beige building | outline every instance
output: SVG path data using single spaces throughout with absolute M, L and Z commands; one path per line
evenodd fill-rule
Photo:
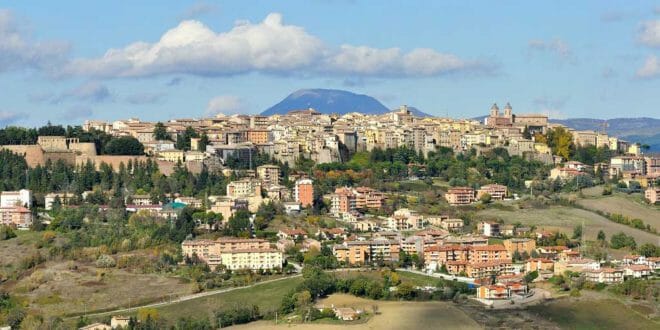
M 247 250 L 236 250 L 221 253 L 221 264 L 231 270 L 242 270 L 244 269 L 255 270 L 278 269 L 282 267 L 283 260 L 283 256 L 282 252 L 272 249 L 251 249 Z
M 647 201 L 651 204 L 655 204 L 659 202 L 660 202 L 660 187 L 650 187 L 645 190 L 645 197 Z
M 259 181 L 252 179 L 243 179 L 239 180 L 230 182 L 227 186 L 227 197 L 234 198 L 244 198 L 257 196 L 261 196 L 261 184 Z
M 281 252 L 270 248 L 270 244 L 267 240 L 261 239 L 247 239 L 228 237 L 222 237 L 214 241 L 212 240 L 187 240 L 182 243 L 182 254 L 190 258 L 196 255 L 200 260 L 205 262 L 213 269 L 220 265 L 222 265 L 231 270 L 244 269 L 256 270 L 281 268 L 283 259 Z
M 21 229 L 28 229 L 32 225 L 33 219 L 32 214 L 30 210 L 24 207 L 18 206 L 13 206 L 11 207 L 0 207 L 0 223 L 4 225 L 15 227 Z
M 273 165 L 264 165 L 257 167 L 257 176 L 262 182 L 264 186 L 279 185 L 280 181 L 279 179 L 280 175 L 280 171 L 279 166 Z
M 507 187 L 503 185 L 495 184 L 488 184 L 490 185 L 485 185 L 480 188 L 477 192 L 477 199 L 479 199 L 485 194 L 489 194 L 493 200 L 502 200 L 506 197 L 507 193 Z
M 469 187 L 453 187 L 455 188 L 450 188 L 444 196 L 450 205 L 466 205 L 470 204 L 475 201 L 474 190 Z

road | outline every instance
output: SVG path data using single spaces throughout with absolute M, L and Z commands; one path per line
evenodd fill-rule
M 239 287 L 235 287 L 204 292 L 182 296 L 170 301 L 148 304 L 129 308 L 117 309 L 116 310 L 101 312 L 84 314 L 88 317 L 94 317 L 110 315 L 117 315 L 123 313 L 128 313 L 143 308 L 149 308 L 160 307 L 209 296 L 249 288 L 260 285 L 284 280 L 302 276 L 302 274 L 296 274 L 290 276 L 258 282 L 250 285 Z M 70 319 L 78 318 L 80 315 L 72 316 L 67 318 Z
M 397 271 L 401 271 L 413 273 L 426 276 L 446 279 L 447 280 L 454 280 L 470 284 L 474 284 L 474 279 L 470 278 L 451 275 L 444 274 L 440 273 L 432 273 L 430 274 L 425 272 L 414 270 L 399 268 L 398 267 Z

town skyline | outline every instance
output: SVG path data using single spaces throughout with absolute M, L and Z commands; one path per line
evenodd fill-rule
M 626 7 L 589 2 L 577 4 L 508 2 L 491 9 L 476 3 L 424 3 L 428 10 L 420 11 L 400 3 L 379 6 L 353 1 L 292 2 L 247 6 L 238 2 L 178 2 L 162 7 L 149 2 L 130 6 L 72 1 L 40 4 L 28 1 L 0 7 L 0 39 L 6 46 L 0 57 L 0 85 L 6 92 L 0 102 L 0 125 L 39 126 L 49 121 L 59 124 L 78 124 L 87 119 L 112 120 L 135 117 L 150 121 L 211 117 L 219 112 L 227 114 L 258 114 L 296 90 L 315 87 L 347 90 L 375 97 L 392 110 L 405 103 L 436 117 L 471 118 L 483 115 L 492 103 L 511 103 L 520 113 L 543 113 L 554 119 L 585 118 L 658 117 L 656 95 L 660 73 L 656 49 L 660 46 L 658 10 L 651 2 L 637 2 Z M 344 24 L 335 24 L 340 15 Z

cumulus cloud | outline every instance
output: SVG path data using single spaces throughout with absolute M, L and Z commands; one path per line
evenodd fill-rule
M 645 61 L 645 62 L 641 68 L 637 70 L 636 75 L 638 78 L 642 78 L 647 79 L 660 77 L 660 61 L 657 56 L 651 54 Z
M 5 111 L 0 110 L 0 127 L 4 127 L 15 123 L 18 121 L 23 119 L 27 117 L 27 114 Z
M 656 20 L 652 21 L 648 21 L 641 24 L 640 33 L 639 32 L 638 40 L 643 44 L 650 47 L 660 47 L 660 20 Z
M 244 101 L 239 97 L 231 95 L 221 95 L 213 98 L 209 101 L 206 110 L 206 115 L 212 116 L 220 113 L 225 114 L 232 114 L 243 113 L 247 111 L 247 107 Z
M 155 104 L 161 102 L 166 94 L 162 93 L 141 92 L 130 95 L 126 97 L 126 102 L 136 105 L 147 104 Z
M 4 9 L 0 9 L 0 72 L 12 70 L 16 70 L 28 68 L 42 70 L 49 70 L 53 67 L 62 64 L 66 59 L 70 49 L 69 43 L 54 41 L 33 41 L 22 25 L 17 21 L 11 11 Z
M 165 74 L 189 74 L 203 76 L 227 76 L 251 72 L 275 74 L 332 75 L 408 77 L 425 76 L 435 76 L 459 72 L 492 72 L 493 66 L 480 61 L 462 59 L 453 54 L 441 53 L 431 49 L 420 48 L 405 52 L 397 48 L 380 49 L 363 46 L 345 45 L 334 47 L 326 44 L 317 37 L 306 32 L 302 27 L 284 24 L 280 13 L 270 13 L 261 23 L 239 22 L 229 31 L 217 33 L 199 21 L 191 20 L 183 21 L 176 27 L 168 31 L 155 43 L 137 42 L 120 49 L 111 49 L 99 58 L 76 59 L 65 68 L 65 73 L 101 77 L 141 77 Z
M 556 55 L 563 59 L 567 59 L 572 56 L 572 52 L 569 45 L 564 41 L 558 38 L 550 40 L 535 39 L 528 41 L 528 48 L 533 51 L 538 51 L 551 53 Z
M 213 12 L 214 12 L 219 8 L 215 5 L 204 2 L 198 2 L 185 9 L 185 11 L 178 17 L 183 20 L 194 18 Z

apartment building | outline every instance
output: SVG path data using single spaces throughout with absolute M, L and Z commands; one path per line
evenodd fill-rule
M 447 201 L 450 205 L 469 205 L 475 201 L 474 189 L 467 187 L 453 187 L 455 188 L 450 188 L 444 196 Z
M 651 204 L 655 204 L 659 202 L 660 202 L 660 187 L 650 187 L 645 190 L 645 199 Z
M 338 261 L 342 261 L 352 265 L 363 265 L 378 262 L 378 261 L 387 262 L 398 261 L 400 247 L 400 243 L 397 241 L 384 238 L 374 238 L 376 239 L 365 241 L 350 241 L 343 244 L 333 246 L 333 253 Z
M 32 192 L 26 189 L 22 189 L 18 191 L 4 191 L 0 193 L 0 207 L 9 207 L 20 206 L 24 207 L 31 208 L 32 202 Z
M 273 165 L 263 165 L 257 167 L 256 174 L 257 172 L 257 178 L 259 178 L 264 186 L 279 185 L 280 183 L 280 170 L 279 166 Z
M 242 180 L 233 181 L 228 184 L 226 188 L 227 194 L 226 192 L 227 197 L 234 198 L 244 198 L 257 196 L 261 196 L 261 184 L 259 181 L 252 179 L 240 179 Z
M 611 284 L 618 283 L 622 283 L 624 280 L 624 269 L 606 268 L 600 268 L 593 270 L 589 270 L 585 272 L 585 279 L 591 282 Z
M 468 262 L 465 268 L 465 271 L 468 277 L 475 278 L 486 278 L 503 274 L 509 274 L 513 273 L 512 262 L 509 260 L 504 259 L 500 260 L 493 260 L 482 262 Z
M 270 244 L 267 240 L 261 239 L 247 239 L 227 237 L 222 237 L 216 240 L 187 240 L 182 243 L 182 254 L 186 257 L 191 258 L 196 255 L 200 260 L 206 263 L 213 269 L 221 265 L 232 270 L 242 269 L 257 270 L 281 268 L 283 259 L 281 252 L 270 248 Z
M 274 249 L 250 249 L 246 250 L 233 250 L 228 252 L 224 252 L 220 254 L 221 259 L 220 263 L 228 269 L 231 270 L 258 270 L 281 269 L 283 262 L 283 253 Z
M 313 205 L 314 192 L 313 185 L 313 181 L 310 179 L 300 179 L 295 182 L 294 191 L 295 201 L 301 204 L 302 207 L 308 207 Z
M 76 197 L 73 193 L 60 192 L 58 193 L 50 193 L 46 195 L 45 195 L 44 199 L 45 203 L 45 209 L 47 210 L 51 210 L 53 206 L 54 203 L 58 200 L 59 200 L 60 205 L 68 205 L 71 200 Z
M 509 254 L 512 255 L 517 251 L 520 253 L 526 252 L 529 256 L 536 248 L 536 240 L 525 238 L 512 238 L 503 241 L 503 244 Z
M 487 237 L 489 237 L 500 236 L 500 224 L 496 222 L 490 221 L 481 221 L 477 226 L 479 233 Z
M 477 190 L 477 199 L 481 199 L 482 195 L 489 194 L 493 200 L 504 200 L 507 194 L 507 187 L 503 185 L 493 184 L 485 185 L 481 187 L 481 188 Z
M 487 262 L 495 260 L 502 260 L 506 259 L 510 260 L 511 256 L 507 250 L 503 245 L 487 245 L 483 246 L 473 246 L 469 248 L 468 261 L 473 263 L 474 262 Z
M 28 209 L 24 207 L 20 206 L 11 206 L 7 207 L 0 207 L 0 223 L 4 225 L 15 227 L 19 229 L 29 229 L 33 222 L 32 212 Z

